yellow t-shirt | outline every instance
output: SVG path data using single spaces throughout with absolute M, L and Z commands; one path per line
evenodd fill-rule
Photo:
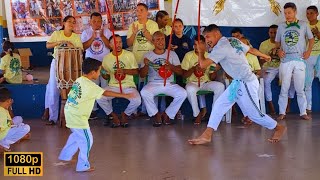
M 7 134 L 11 127 L 11 122 L 12 120 L 8 110 L 7 110 L 2 107 L 0 107 L 0 140 L 2 140 Z
M 315 42 L 312 49 L 311 56 L 316 56 L 320 54 L 320 42 L 317 36 L 315 35 L 314 34 Z M 312 25 L 309 24 L 310 29 L 314 29 L 313 28 L 317 27 L 320 32 L 320 21 L 319 21 L 316 23 L 318 24 Z
M 258 57 L 249 53 L 247 53 L 246 56 L 247 59 L 252 71 L 254 71 L 261 70 L 261 69 L 258 58 L 256 58 Z
M 192 67 L 197 65 L 198 63 L 198 57 L 195 52 L 196 51 L 191 51 L 187 53 L 186 53 L 183 60 L 181 64 L 181 68 L 184 70 L 188 70 L 192 68 Z M 201 83 L 202 82 L 206 82 L 210 81 L 209 74 L 215 71 L 216 64 L 213 64 L 207 68 L 204 74 L 205 75 L 200 78 Z M 192 82 L 198 82 L 198 78 L 193 74 L 187 78 L 187 83 Z M 209 56 L 208 55 L 207 51 L 205 54 L 205 57 Z
M 274 48 L 275 48 L 276 45 L 269 40 L 271 39 L 268 39 L 264 41 L 260 44 L 259 51 L 260 51 L 265 54 L 270 55 L 270 51 Z M 263 68 L 267 69 L 268 68 L 278 68 L 280 65 L 280 58 L 276 55 L 277 56 L 272 56 L 271 55 L 272 59 L 270 62 L 266 62 L 263 64 Z
M 21 64 L 21 60 L 19 55 L 15 53 L 13 53 L 13 57 L 10 56 L 10 54 L 8 54 L 1 58 L 0 69 L 5 71 L 5 72 L 4 76 L 6 81 L 9 83 L 22 83 L 22 77 Z
M 94 105 L 95 100 L 101 98 L 104 92 L 104 90 L 86 77 L 82 76 L 75 81 L 68 95 L 68 98 L 65 107 L 65 112 L 66 126 L 69 128 L 73 128 L 84 129 L 89 128 L 88 118 L 89 120 L 89 118 Z
M 164 28 L 158 29 L 167 36 L 169 36 L 170 35 L 172 30 L 171 26 L 166 25 Z
M 60 31 L 54 31 L 50 37 L 48 41 L 49 43 L 61 41 L 68 41 L 70 42 L 76 47 L 83 49 L 83 45 L 82 43 L 79 35 L 75 33 L 71 33 L 73 34 L 69 37 L 66 37 L 63 30 L 58 30 Z M 55 48 L 54 46 L 54 52 L 53 56 L 56 60 L 57 50 L 59 47 L 60 46 L 56 46 Z
M 154 49 L 154 45 L 144 37 L 142 32 L 143 26 L 143 24 L 141 24 L 137 21 L 136 21 L 130 25 L 129 28 L 127 35 L 127 39 L 129 39 L 133 33 L 132 30 L 132 25 L 134 24 L 135 26 L 138 25 L 138 29 L 139 29 L 135 37 L 135 39 L 133 45 L 133 50 L 132 50 L 136 59 L 137 63 L 140 64 L 143 59 L 144 54 L 149 51 Z M 158 25 L 155 21 L 151 20 L 148 20 L 146 24 L 146 28 L 150 33 L 152 36 L 154 32 L 159 31 Z
M 107 72 L 110 76 L 109 86 L 115 87 L 119 87 L 119 81 L 115 79 L 114 73 L 117 68 L 116 63 L 116 56 L 115 56 L 111 53 L 110 53 L 104 57 L 103 61 L 102 66 Z M 121 69 L 138 69 L 138 65 L 132 52 L 126 50 L 122 50 L 122 52 L 119 56 L 118 54 L 119 65 Z M 129 75 L 127 74 L 123 80 L 121 82 L 122 87 L 126 88 L 127 87 L 136 87 L 133 75 Z

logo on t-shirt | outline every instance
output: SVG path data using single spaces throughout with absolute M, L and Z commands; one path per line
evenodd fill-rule
M 78 101 L 76 100 L 81 99 L 82 94 L 82 90 L 80 84 L 81 83 L 75 82 L 72 87 L 68 96 L 67 103 L 68 104 L 70 103 L 72 105 L 78 105 Z
M 299 39 L 299 33 L 295 30 L 288 30 L 290 31 L 286 31 L 284 35 L 285 39 L 285 42 L 287 46 L 292 47 L 290 46 L 294 46 L 298 43 Z
M 21 73 L 20 72 L 20 69 L 21 67 L 19 59 L 15 58 L 12 58 L 10 62 L 10 63 L 9 67 L 11 72 L 17 74 Z
M 93 42 L 90 47 L 90 52 L 94 55 L 98 55 L 102 53 L 103 51 L 104 44 L 102 40 L 98 38 L 96 38 Z
M 166 59 L 162 58 L 158 58 L 156 59 L 152 62 L 149 63 L 149 67 L 150 65 L 154 70 L 158 71 L 160 67 L 161 66 L 165 63 Z
M 189 49 L 188 43 L 187 42 L 183 42 L 182 45 L 183 49 Z
M 236 53 L 240 54 L 240 53 L 244 51 L 242 46 L 239 40 L 234 38 L 230 38 L 228 39 L 231 46 L 236 49 Z
M 124 63 L 123 62 L 119 60 L 119 65 L 120 69 L 124 69 L 126 67 Z M 116 70 L 117 69 L 117 65 L 115 61 L 113 65 L 113 70 Z
M 142 30 L 139 30 L 137 34 L 136 38 L 139 44 L 143 44 L 147 43 L 147 39 L 143 34 Z

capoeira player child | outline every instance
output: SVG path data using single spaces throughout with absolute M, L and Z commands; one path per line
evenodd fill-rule
M 264 54 L 259 51 L 244 44 L 239 40 L 235 38 L 229 38 L 223 37 L 217 25 L 212 24 L 205 28 L 204 32 L 206 43 L 212 48 L 213 48 L 207 58 L 203 57 L 206 50 L 206 44 L 197 42 L 197 46 L 199 54 L 199 63 L 202 68 L 210 66 L 213 62 L 221 64 L 222 68 L 234 79 L 230 85 L 216 101 L 210 116 L 207 128 L 200 137 L 189 140 L 189 144 L 204 144 L 210 142 L 213 134 L 213 130 L 217 130 L 224 114 L 236 103 L 237 103 L 243 112 L 252 120 L 256 123 L 271 130 L 275 130 L 274 135 L 268 140 L 271 142 L 278 142 L 286 130 L 286 127 L 277 123 L 277 122 L 267 115 L 262 113 L 258 107 L 259 99 L 258 93 L 259 87 L 259 82 L 255 74 L 251 70 L 245 55 L 248 52 L 267 60 L 271 60 L 270 56 Z
M 112 103 L 112 99 L 115 97 L 103 97 L 97 101 L 99 105 L 109 117 L 110 114 L 113 118 L 113 121 L 111 127 L 114 128 L 121 126 L 126 128 L 128 125 L 128 116 L 129 116 L 136 111 L 138 107 L 141 103 L 141 98 L 138 91 L 137 91 L 133 76 L 139 74 L 139 69 L 133 53 L 129 51 L 122 49 L 122 41 L 121 36 L 117 35 L 115 37 L 116 45 L 115 47 L 114 43 L 113 35 L 110 39 L 110 44 L 113 51 L 104 57 L 102 67 L 107 73 L 104 77 L 108 80 L 110 77 L 109 85 L 103 89 L 113 92 L 120 92 L 120 86 L 119 82 L 115 76 L 118 75 L 117 77 L 125 77 L 121 81 L 122 91 L 125 93 L 130 93 L 135 94 L 133 98 L 127 99 L 130 101 L 125 111 L 121 113 L 121 122 L 119 119 L 117 113 L 113 112 Z M 120 69 L 117 69 L 116 56 L 117 51 Z
M 272 101 L 272 97 L 271 82 L 276 78 L 274 77 L 279 76 L 279 73 L 280 59 L 275 50 L 276 45 L 275 40 L 276 35 L 278 27 L 277 25 L 271 25 L 268 31 L 269 39 L 266 40 L 261 43 L 259 49 L 262 53 L 270 55 L 272 59 L 268 62 L 263 63 L 262 68 L 264 73 L 263 74 L 265 94 L 265 97 L 268 104 L 269 110 L 271 115 L 275 115 L 275 109 Z M 293 99 L 295 94 L 295 90 L 293 84 L 293 80 L 291 80 L 291 82 L 288 95 L 289 96 L 287 110 L 286 112 L 289 112 L 290 103 L 290 99 Z
M 150 117 L 155 116 L 155 120 L 153 124 L 154 127 L 158 127 L 162 125 L 162 120 L 166 125 L 171 124 L 171 122 L 175 117 L 182 104 L 187 97 L 187 93 L 184 88 L 174 83 L 174 77 L 173 73 L 180 75 L 183 73 L 181 68 L 179 59 L 177 55 L 174 51 L 171 51 L 168 61 L 166 61 L 168 52 L 165 48 L 165 36 L 162 32 L 158 31 L 153 34 L 152 41 L 155 47 L 154 51 L 149 51 L 144 57 L 144 61 L 141 68 L 140 73 L 141 78 L 148 76 L 148 81 L 147 85 L 142 88 L 141 92 L 141 96 L 145 103 L 148 114 Z M 155 102 L 155 96 L 162 93 L 174 98 L 173 100 L 162 115 L 159 112 L 157 106 Z M 160 67 L 164 65 L 165 69 L 172 71 L 172 75 L 166 79 L 166 83 L 164 86 L 164 78 L 161 77 L 159 73 Z
M 205 95 L 199 95 L 199 101 L 201 112 L 198 105 L 197 94 L 198 90 L 208 90 L 214 92 L 213 101 L 213 105 L 216 100 L 223 92 L 225 90 L 225 86 L 221 82 L 215 81 L 209 81 L 215 79 L 217 70 L 219 70 L 220 66 L 214 63 L 208 67 L 204 69 L 201 68 L 198 63 L 198 55 L 197 44 L 194 45 L 194 50 L 189 52 L 185 54 L 184 58 L 181 64 L 181 68 L 183 69 L 183 78 L 186 78 L 187 82 L 186 87 L 185 86 L 187 93 L 187 97 L 191 105 L 193 111 L 193 115 L 195 118 L 194 124 L 199 125 L 202 119 L 206 113 L 206 104 Z M 200 74 L 198 73 L 204 74 L 200 78 L 200 88 L 197 80 L 199 80 L 196 74 Z M 202 35 L 200 37 L 200 41 L 204 43 L 206 41 Z M 209 54 L 205 51 L 205 58 Z M 199 41 L 196 37 L 195 42 Z
M 12 120 L 9 110 L 11 107 L 13 103 L 13 99 L 11 97 L 10 91 L 6 88 L 0 88 L 0 154 L 4 151 L 11 151 L 10 146 L 10 145 L 15 143 L 20 140 L 25 139 L 29 139 L 30 137 L 30 126 L 26 124 L 23 123 L 23 121 L 22 117 L 18 116 L 14 116 Z
M 320 68 L 315 66 L 320 65 L 320 61 L 319 57 L 320 53 L 320 40 L 319 42 L 320 36 L 320 21 L 317 20 L 318 14 L 319 16 L 318 9 L 316 6 L 309 6 L 307 9 L 306 15 L 308 19 L 309 22 L 309 26 L 314 36 L 315 40 L 315 42 L 312 48 L 312 50 L 311 54 L 309 58 L 306 62 L 307 66 L 306 66 L 308 75 L 306 73 L 307 79 L 305 85 L 305 90 L 307 102 L 307 113 L 312 111 L 312 81 L 313 83 L 315 69 Z
M 91 58 L 87 58 L 87 59 L 83 61 L 82 70 L 84 75 L 77 79 L 74 83 L 68 95 L 68 99 L 65 106 L 65 113 L 66 125 L 72 132 L 69 137 L 66 143 L 59 156 L 59 159 L 65 161 L 71 161 L 74 154 L 79 150 L 78 161 L 76 167 L 76 171 L 81 172 L 95 170 L 90 165 L 88 158 L 89 158 L 89 153 L 93 143 L 93 137 L 90 129 L 88 120 L 94 104 L 95 100 L 100 98 L 104 96 L 119 97 L 128 99 L 134 97 L 134 94 L 122 94 L 106 90 L 104 90 L 93 82 L 93 80 L 99 78 L 102 63 L 99 61 Z
M 311 119 L 307 114 L 306 110 L 307 104 L 304 88 L 306 73 L 306 61 L 310 56 L 314 42 L 314 37 L 307 23 L 303 21 L 299 21 L 296 17 L 297 11 L 296 5 L 292 2 L 284 4 L 284 11 L 286 22 L 281 23 L 278 28 L 275 40 L 276 42 L 276 48 L 280 48 L 278 51 L 278 55 L 281 59 L 281 63 L 279 69 L 279 74 L 281 78 L 282 82 L 281 90 L 278 103 L 279 103 L 279 114 L 278 120 L 282 120 L 285 119 L 287 103 L 288 103 L 288 90 L 290 86 L 292 75 L 293 77 L 294 85 L 297 95 L 298 104 L 300 111 L 300 117 L 305 120 L 309 120 Z M 306 38 L 308 38 L 308 48 L 306 48 Z

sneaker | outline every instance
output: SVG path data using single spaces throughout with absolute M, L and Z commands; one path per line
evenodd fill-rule
M 96 111 L 92 111 L 91 116 L 90 114 L 89 120 L 93 120 L 98 118 L 97 115 Z

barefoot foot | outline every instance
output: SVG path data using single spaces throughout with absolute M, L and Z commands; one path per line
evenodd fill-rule
M 280 121 L 285 119 L 286 117 L 286 115 L 282 114 L 280 114 L 277 119 L 277 121 Z
M 276 143 L 279 142 L 282 137 L 286 131 L 287 129 L 285 126 L 281 125 L 278 124 L 275 129 L 275 131 L 272 137 L 267 140 L 272 143 Z
M 301 119 L 304 120 L 311 120 L 311 117 L 306 114 L 303 115 L 299 117 L 303 118 Z
M 211 128 L 207 128 L 203 133 L 202 135 L 197 138 L 191 139 L 188 140 L 189 144 L 194 145 L 206 144 L 211 142 L 212 135 L 213 133 L 213 129 Z

